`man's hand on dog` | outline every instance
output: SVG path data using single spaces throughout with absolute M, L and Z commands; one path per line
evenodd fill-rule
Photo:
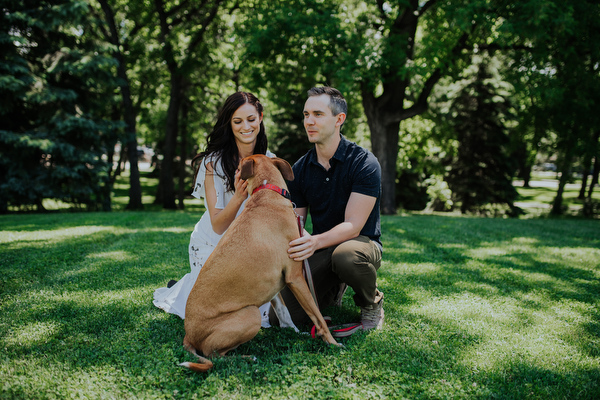
M 288 250 L 289 257 L 297 261 L 302 261 L 310 257 L 316 251 L 317 247 L 317 240 L 314 236 L 310 235 L 307 231 L 303 229 L 303 236 L 300 237 L 294 240 L 289 243 L 290 246 Z

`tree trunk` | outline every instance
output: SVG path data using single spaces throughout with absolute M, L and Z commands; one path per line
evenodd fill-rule
M 531 173 L 532 167 L 531 169 L 531 165 L 527 165 L 525 169 L 525 171 L 523 171 L 523 187 L 526 188 L 530 188 Z
M 105 15 L 109 30 L 108 39 L 116 48 L 114 55 L 118 62 L 117 73 L 120 83 L 120 88 L 123 106 L 123 117 L 126 124 L 126 137 L 125 144 L 130 165 L 130 174 L 129 203 L 126 209 L 133 210 L 143 209 L 137 150 L 136 115 L 131 96 L 129 80 L 127 75 L 126 66 L 123 55 L 121 51 L 121 45 L 114 17 L 114 12 L 106 0 L 98 0 Z
M 569 178 L 570 174 L 570 168 L 572 164 L 572 145 L 568 145 L 569 147 L 565 152 L 563 162 L 559 166 L 559 170 L 561 173 L 557 193 L 552 205 L 551 214 L 556 215 L 563 215 L 563 197 L 564 189 Z
M 557 193 L 552 205 L 551 214 L 556 215 L 562 215 L 563 213 L 562 206 L 563 208 L 563 198 L 564 188 L 568 179 L 567 174 L 563 173 L 562 172 L 559 182 Z
M 126 209 L 131 210 L 140 210 L 144 208 L 142 202 L 142 194 L 140 180 L 140 175 L 138 162 L 137 145 L 136 133 L 129 131 L 128 135 L 130 139 L 127 144 L 127 150 L 130 166 L 130 177 L 129 181 L 130 185 L 129 192 L 129 202 Z
M 587 182 L 589 175 L 589 171 L 591 167 L 591 158 L 590 158 L 586 156 L 583 165 L 582 177 L 580 190 L 577 198 L 581 200 L 585 199 L 585 195 L 587 187 Z
M 580 192 L 577 198 L 583 200 L 586 196 L 587 182 L 592 166 L 593 161 L 597 154 L 598 144 L 600 137 L 600 130 L 591 133 L 591 139 L 590 146 L 587 147 L 584 156 L 582 176 L 582 182 Z M 592 180 L 593 182 L 593 175 Z
M 126 209 L 131 210 L 140 210 L 144 208 L 142 201 L 142 191 L 140 181 L 140 175 L 138 161 L 136 123 L 136 113 L 134 109 L 131 97 L 129 84 L 124 66 L 118 68 L 123 71 L 118 74 L 123 76 L 120 81 L 125 82 L 121 86 L 121 90 L 124 109 L 124 117 L 127 127 L 127 152 L 130 166 L 129 191 L 129 202 Z M 118 63 L 123 66 L 122 56 Z
M 596 155 L 594 163 L 594 169 L 592 174 L 592 178 L 588 191 L 587 197 L 591 199 L 594 187 L 598 184 L 599 177 L 600 173 L 600 156 Z
M 593 139 L 593 149 L 594 161 L 593 166 L 592 177 L 590 185 L 588 191 L 588 198 L 591 199 L 594 186 L 598 183 L 600 172 L 600 129 L 594 133 Z
M 373 154 L 377 157 L 382 169 L 382 184 L 381 213 L 388 215 L 396 214 L 396 164 L 398 152 L 399 128 L 399 123 L 384 124 L 385 119 L 383 114 L 386 110 L 377 103 L 379 103 L 371 93 L 362 92 L 363 106 L 371 134 L 371 141 Z
M 184 203 L 185 195 L 186 162 L 187 158 L 187 143 L 188 129 L 187 131 L 188 121 L 189 103 L 187 98 L 184 98 L 181 108 L 181 117 L 180 140 L 180 156 L 178 178 L 178 208 L 182 211 L 185 207 Z
M 173 28 L 178 25 L 173 23 L 172 18 L 166 10 L 163 0 L 153 0 L 159 18 L 160 28 L 159 39 L 162 46 L 162 54 L 170 74 L 170 97 L 167 115 L 164 145 L 157 196 L 157 200 L 160 199 L 165 209 L 176 209 L 174 182 L 173 177 L 174 159 L 179 127 L 178 123 L 186 72 L 188 74 L 195 66 L 195 57 L 192 56 L 196 48 L 202 44 L 204 35 L 217 16 L 218 11 L 223 0 L 216 0 L 212 2 L 203 1 L 190 8 L 190 15 L 198 14 L 194 23 L 201 27 L 190 39 L 186 48 L 182 49 L 175 49 L 172 41 L 177 42 L 174 38 L 170 38 Z M 182 53 L 188 55 L 178 64 L 176 54 Z M 232 10 L 237 7 L 237 3 Z
M 168 209 L 176 209 L 175 196 L 175 191 L 173 175 L 173 164 L 178 133 L 178 122 L 181 103 L 181 95 L 182 79 L 176 70 L 171 75 L 171 83 L 170 98 L 167 113 L 165 136 L 165 144 L 163 150 L 163 159 L 161 164 L 159 184 L 160 190 L 160 197 L 162 200 L 163 208 Z
M 361 85 L 362 103 L 370 130 L 371 136 L 372 151 L 378 159 L 382 169 L 382 187 L 381 210 L 383 214 L 391 215 L 396 213 L 396 164 L 398 156 L 400 123 L 405 120 L 421 114 L 428 109 L 428 99 L 434 87 L 442 76 L 441 68 L 434 69 L 424 83 L 419 93 L 412 93 L 413 103 L 410 107 L 405 108 L 405 101 L 411 77 L 401 75 L 398 70 L 391 70 L 383 74 L 383 92 L 377 98 L 369 88 L 369 82 L 363 81 Z M 404 65 L 409 61 L 413 61 L 415 39 L 420 16 L 436 4 L 436 0 L 425 2 L 420 7 L 419 2 L 411 0 L 406 8 L 398 16 L 390 29 L 389 38 L 391 46 L 383 53 L 383 57 L 391 60 L 398 65 Z M 465 32 L 446 56 L 448 64 L 461 57 L 462 52 L 467 46 L 467 41 L 470 33 Z

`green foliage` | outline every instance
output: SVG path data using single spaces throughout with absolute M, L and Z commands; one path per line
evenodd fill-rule
M 427 205 L 427 211 L 449 211 L 453 209 L 454 202 L 452 200 L 452 193 L 446 181 L 444 181 L 443 176 L 435 175 L 431 175 L 425 182 L 427 189 L 427 194 L 430 200 Z
M 384 257 L 378 285 L 385 294 L 386 323 L 383 331 L 361 333 L 342 341 L 346 348 L 338 349 L 287 329 L 262 329 L 255 338 L 224 357 L 215 358 L 215 368 L 207 374 L 193 374 L 176 364 L 194 359 L 182 349 L 183 321 L 152 306 L 152 291 L 188 271 L 187 250 L 190 234 L 201 213 L 164 212 L 59 213 L 0 216 L 0 345 L 4 352 L 0 364 L 0 397 L 13 399 L 88 398 L 158 399 L 219 398 L 261 399 L 352 398 L 473 399 L 485 398 L 592 399 L 600 397 L 600 346 L 598 262 L 600 245 L 598 221 L 575 219 L 488 219 L 410 214 L 382 218 Z M 336 324 L 359 317 L 348 291 L 341 310 L 330 310 Z
M 569 1 L 538 0 L 530 2 L 511 3 L 502 9 L 503 22 L 494 41 L 500 46 L 510 49 L 507 53 L 514 61 L 514 67 L 507 71 L 506 78 L 514 83 L 521 97 L 522 106 L 520 112 L 524 126 L 521 131 L 528 144 L 520 143 L 521 154 L 530 159 L 534 158 L 539 145 L 549 141 L 551 148 L 541 149 L 556 154 L 558 167 L 565 179 L 560 185 L 555 200 L 555 213 L 561 213 L 561 192 L 578 159 L 588 156 L 589 150 L 597 146 L 589 132 L 598 127 L 600 116 L 596 111 L 599 100 L 600 78 L 598 71 L 598 60 L 600 56 L 600 48 L 596 45 L 600 39 L 600 5 L 594 1 Z
M 195 2 L 128 0 L 65 0 L 23 1 L 1 0 L 0 59 L 0 211 L 6 211 L 11 206 L 38 207 L 47 196 L 96 208 L 106 204 L 113 145 L 122 135 L 114 121 L 123 119 L 116 88 L 115 55 L 120 54 L 127 73 L 139 141 L 154 148 L 160 160 L 166 148 L 165 132 L 171 132 L 172 157 L 189 158 L 202 148 L 222 101 L 235 90 L 252 90 L 263 100 L 270 149 L 292 163 L 309 148 L 301 122 L 306 90 L 315 85 L 326 84 L 339 87 L 349 100 L 349 114 L 343 133 L 376 152 L 384 170 L 384 196 L 405 209 L 421 209 L 431 198 L 427 194 L 428 178 L 446 174 L 444 162 L 458 150 L 451 131 L 437 118 L 435 130 L 423 123 L 424 110 L 448 101 L 463 85 L 461 81 L 472 67 L 471 56 L 492 57 L 500 63 L 498 77 L 513 86 L 509 150 L 521 177 L 526 179 L 537 157 L 554 158 L 567 181 L 575 168 L 581 168 L 597 144 L 590 133 L 600 125 L 597 107 L 600 90 L 598 63 L 600 56 L 600 7 L 595 0 L 541 0 L 511 1 L 463 0 L 407 2 L 403 1 L 275 0 Z M 113 9 L 119 43 L 110 42 L 102 4 Z M 168 115 L 169 108 L 182 110 Z M 438 187 L 429 192 L 442 194 Z
M 13 3 L 2 13 L 2 50 L 6 56 L 0 64 L 0 92 L 2 99 L 11 105 L 0 110 L 0 175 L 4 178 L 0 184 L 0 211 L 6 211 L 9 206 L 36 206 L 42 209 L 42 200 L 48 198 L 57 199 L 95 209 L 109 207 L 110 202 L 108 178 L 109 165 L 104 157 L 117 142 L 119 125 L 110 120 L 112 91 L 114 87 L 113 72 L 114 60 L 104 55 L 103 49 L 88 41 L 81 27 L 86 23 L 87 7 L 85 2 L 77 1 L 59 2 L 46 1 Z
M 351 65 L 340 64 L 340 57 L 347 53 L 348 39 L 347 35 L 340 25 L 338 13 L 339 5 L 335 2 L 325 2 L 317 0 L 296 0 L 292 1 L 271 1 L 257 2 L 256 8 L 238 21 L 236 28 L 237 34 L 243 40 L 245 51 L 243 60 L 248 63 L 250 68 L 240 71 L 247 85 L 255 91 L 265 90 L 272 105 L 269 116 L 273 123 L 270 133 L 272 148 L 277 155 L 293 163 L 311 147 L 306 139 L 302 121 L 302 114 L 307 90 L 314 86 L 323 85 L 335 86 L 342 91 L 348 102 L 348 118 L 342 132 L 351 138 L 355 137 L 358 122 L 362 111 L 351 74 Z
M 501 214 L 504 207 L 499 205 L 506 205 L 507 214 L 511 215 L 515 214 L 514 202 L 518 194 L 512 184 L 515 167 L 509 156 L 509 138 L 507 134 L 510 128 L 511 120 L 509 102 L 500 89 L 494 86 L 494 81 L 488 70 L 488 63 L 484 60 L 480 65 L 472 83 L 466 85 L 457 95 L 444 118 L 446 123 L 442 126 L 454 135 L 457 145 L 454 155 L 449 161 L 449 170 L 446 179 L 453 196 L 452 201 L 460 206 L 461 212 L 477 212 L 494 215 Z

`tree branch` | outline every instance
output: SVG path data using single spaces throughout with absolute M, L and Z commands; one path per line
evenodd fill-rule
M 196 7 L 186 10 L 189 11 L 182 16 L 178 18 L 173 18 L 171 22 L 172 25 L 176 26 L 184 22 L 195 21 L 198 16 L 203 12 L 208 1 L 209 0 L 203 0 L 201 4 Z M 174 15 L 176 12 L 170 12 L 169 15 Z M 182 8 L 178 7 L 177 11 Z
M 224 0 L 215 1 L 211 10 L 207 17 L 202 23 L 201 29 L 197 31 L 192 39 L 191 39 L 187 49 L 187 54 L 191 54 L 196 48 L 203 40 L 205 34 L 208 28 L 216 17 L 221 4 Z M 186 62 L 190 61 L 192 57 L 187 57 Z
M 105 24 L 99 23 L 98 28 L 109 43 L 114 44 L 110 34 L 110 32 L 105 29 Z M 95 8 L 91 7 L 89 8 L 92 10 L 92 14 L 100 21 L 104 19 L 96 12 Z M 105 15 L 107 15 L 105 9 L 104 11 L 104 6 L 105 0 L 99 0 L 99 2 L 103 11 Z
M 414 104 L 410 107 L 406 109 L 400 109 L 389 117 L 390 122 L 398 122 L 419 115 L 427 110 L 429 97 L 433 89 L 443 75 L 442 70 L 439 66 L 433 72 L 426 81 L 423 88 Z M 472 31 L 474 30 L 475 26 L 473 26 L 471 32 L 465 32 L 459 39 L 451 51 L 451 55 L 450 59 L 453 61 L 457 59 L 462 51 L 468 47 L 468 40 Z

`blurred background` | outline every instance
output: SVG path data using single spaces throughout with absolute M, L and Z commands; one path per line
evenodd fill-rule
M 190 159 L 201 150 L 225 97 L 238 90 L 254 92 L 263 103 L 270 150 L 293 164 L 309 147 L 302 124 L 302 111 L 308 88 L 324 84 L 340 89 L 350 104 L 343 135 L 374 152 L 382 167 L 382 214 L 394 214 L 404 209 L 515 217 L 521 213 L 516 186 L 527 188 L 550 177 L 553 196 L 547 201 L 550 214 L 565 213 L 564 191 L 576 183 L 584 217 L 595 217 L 600 213 L 593 191 L 598 190 L 600 117 L 600 2 L 589 0 L 397 0 L 286 0 L 51 0 L 0 0 L 0 212 L 45 211 L 57 202 L 79 210 L 112 210 L 115 182 L 126 177 L 126 209 L 142 209 L 151 205 L 165 209 L 183 209 L 191 191 L 193 172 Z M 158 179 L 150 199 L 142 193 L 144 178 Z

